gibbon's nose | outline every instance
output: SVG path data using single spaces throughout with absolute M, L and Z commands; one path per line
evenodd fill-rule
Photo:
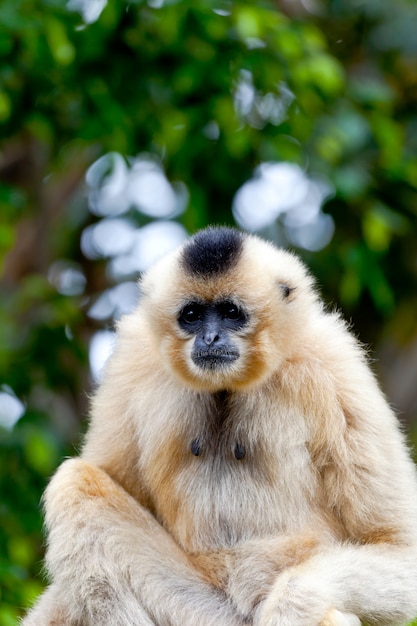
M 208 329 L 203 332 L 203 340 L 206 345 L 209 346 L 215 343 L 218 341 L 219 337 L 217 330 L 213 329 Z
M 210 346 L 214 344 L 218 341 L 220 336 L 218 319 L 214 318 L 210 319 L 206 319 L 202 329 L 202 339 L 204 343 L 208 346 Z

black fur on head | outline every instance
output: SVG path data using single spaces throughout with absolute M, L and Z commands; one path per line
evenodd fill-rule
M 187 273 L 192 275 L 207 276 L 211 276 L 225 272 L 234 266 L 238 262 L 242 249 L 244 238 L 244 234 L 237 230 L 232 228 L 222 227 L 209 227 L 193 236 L 185 246 L 182 256 L 182 266 Z

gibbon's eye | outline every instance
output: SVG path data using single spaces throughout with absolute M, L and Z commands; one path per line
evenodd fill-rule
M 221 315 L 223 319 L 228 319 L 234 321 L 238 320 L 242 318 L 242 313 L 238 306 L 232 303 L 224 303 L 219 307 Z
M 179 318 L 179 322 L 183 325 L 191 325 L 201 321 L 203 318 L 203 308 L 200 304 L 196 303 L 192 303 L 185 306 L 180 313 Z
M 225 320 L 226 323 L 229 322 L 233 325 L 233 328 L 239 328 L 243 326 L 247 323 L 248 318 L 247 314 L 243 311 L 241 307 L 233 302 L 229 301 L 225 301 L 217 304 L 216 309 L 218 313 L 222 320 Z

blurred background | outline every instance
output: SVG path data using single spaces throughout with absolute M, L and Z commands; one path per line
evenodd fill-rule
M 0 340 L 0 626 L 11 626 L 42 589 L 41 564 L 43 545 L 39 499 L 47 481 L 64 456 L 77 453 L 88 412 L 88 395 L 100 379 L 100 370 L 112 347 L 114 322 L 137 302 L 136 277 L 156 258 L 208 223 L 234 224 L 297 251 L 312 268 L 326 302 L 342 309 L 362 341 L 369 346 L 375 369 L 412 442 L 417 439 L 417 4 L 412 0 L 278 0 L 272 1 L 186 0 L 0 0 L 0 256 L 1 278 Z

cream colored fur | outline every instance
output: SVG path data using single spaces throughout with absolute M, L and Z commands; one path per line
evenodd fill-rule
M 417 614 L 417 497 L 416 474 L 394 416 L 369 369 L 363 351 L 337 314 L 326 312 L 316 294 L 311 277 L 297 258 L 254 237 L 247 237 L 238 266 L 219 276 L 202 280 L 184 275 L 179 265 L 180 251 L 158 263 L 143 280 L 141 306 L 119 324 L 117 344 L 93 403 L 90 428 L 80 458 L 64 461 L 44 494 L 48 537 L 47 566 L 52 584 L 22 623 L 26 626 L 244 626 L 358 626 L 362 621 L 383 626 L 404 624 Z M 236 334 L 241 357 L 222 373 L 198 369 L 190 359 L 192 341 L 175 322 L 181 305 L 195 297 L 210 299 L 221 297 L 236 299 L 250 313 L 250 322 Z M 195 457 L 189 445 L 198 436 L 203 444 L 203 454 Z M 246 456 L 238 461 L 232 453 L 236 442 L 245 446 Z M 283 293 L 282 284 L 293 289 L 287 298 Z

